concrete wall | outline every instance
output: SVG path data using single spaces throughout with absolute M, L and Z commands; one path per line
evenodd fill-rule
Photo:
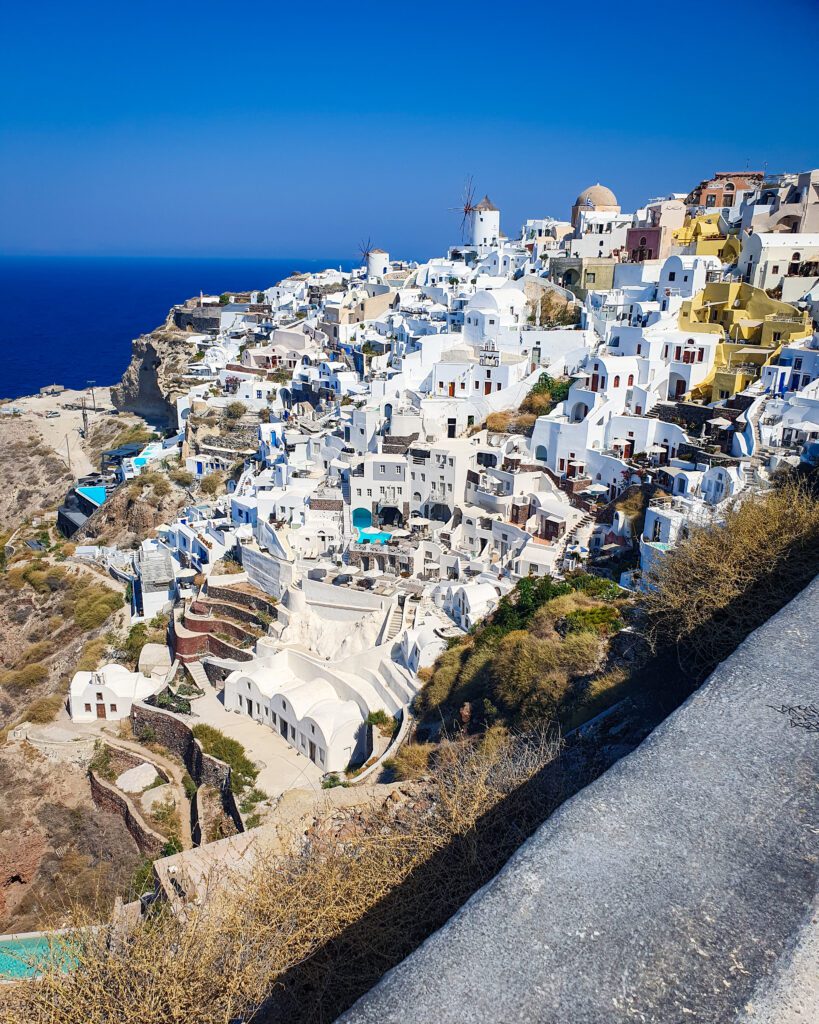
M 502 870 L 445 925 L 338 1020 L 344 1024 L 462 1024 L 552 1022 L 630 1024 L 634 1021 L 711 1024 L 745 1021 L 780 1024 L 819 1019 L 815 966 L 819 929 L 815 911 L 819 882 L 819 771 L 816 701 L 815 640 L 819 626 L 819 579 L 739 646 L 694 695 L 633 752 L 568 802 L 523 845 Z

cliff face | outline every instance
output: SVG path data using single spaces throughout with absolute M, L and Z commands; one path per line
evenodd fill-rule
M 157 426 L 168 428 L 177 425 L 175 400 L 184 393 L 181 378 L 192 353 L 186 332 L 177 328 L 171 313 L 162 326 L 133 340 L 131 361 L 119 384 L 111 389 L 111 399 L 115 408 L 136 413 Z

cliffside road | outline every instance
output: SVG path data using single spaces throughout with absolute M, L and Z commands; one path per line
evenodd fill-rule
M 684 1024 L 793 1024 L 819 1020 L 819 980 L 815 971 L 819 946 L 819 726 L 815 659 L 819 620 L 819 579 L 750 637 L 691 698 L 630 755 L 563 806 L 447 924 L 340 1018 L 342 1024 L 524 1024 L 601 1024 Z

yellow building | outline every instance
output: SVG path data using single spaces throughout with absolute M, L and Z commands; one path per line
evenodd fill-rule
M 695 297 L 682 303 L 679 319 L 679 330 L 719 335 L 714 367 L 710 375 L 689 394 L 690 399 L 707 403 L 722 401 L 745 389 L 760 376 L 762 367 L 775 361 L 783 345 L 812 335 L 811 319 L 807 311 L 800 311 L 792 305 L 771 298 L 762 290 L 744 283 L 720 282 L 710 284 Z
M 740 243 L 738 237 L 723 235 L 720 223 L 720 212 L 714 212 L 686 218 L 684 224 L 673 233 L 673 245 L 683 247 L 685 254 L 701 256 L 716 256 L 724 263 L 735 263 L 740 253 Z

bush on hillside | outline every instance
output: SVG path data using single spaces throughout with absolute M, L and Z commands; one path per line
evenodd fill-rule
M 231 769 L 231 790 L 237 794 L 253 784 L 260 771 L 247 756 L 245 749 L 238 741 L 228 737 L 218 729 L 204 723 L 197 723 L 192 729 L 194 736 L 201 744 L 205 752 L 229 765 Z
M 647 634 L 655 648 L 675 647 L 692 670 L 705 673 L 731 653 L 747 634 L 767 619 L 819 572 L 819 500 L 806 479 L 788 478 L 772 490 L 731 505 L 724 514 L 723 524 L 690 528 L 689 536 L 655 563 L 646 578 L 649 589 L 644 602 L 649 621 Z

